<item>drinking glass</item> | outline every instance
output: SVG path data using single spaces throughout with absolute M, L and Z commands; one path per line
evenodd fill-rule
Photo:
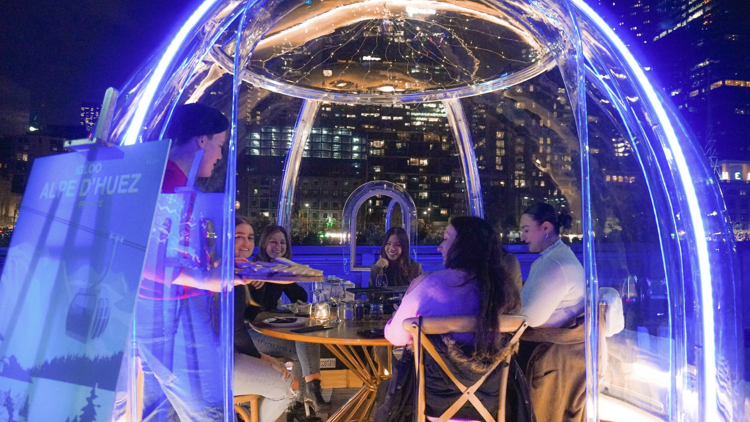
M 383 288 L 387 286 L 388 284 L 387 280 L 387 276 L 384 274 L 380 274 L 376 276 L 375 282 L 375 286 L 379 288 Z
M 321 300 L 321 296 L 324 291 L 325 286 L 323 282 L 314 282 L 313 287 L 313 299 L 315 302 L 319 302 Z
M 331 292 L 330 294 L 332 302 L 338 305 L 341 301 L 345 294 L 344 286 L 339 283 L 336 283 L 331 286 Z
M 384 309 L 382 304 L 372 303 L 370 306 L 370 319 L 375 321 L 382 320 L 384 316 Z

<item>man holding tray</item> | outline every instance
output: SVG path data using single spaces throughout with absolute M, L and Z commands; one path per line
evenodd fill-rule
M 169 276 L 166 256 L 161 256 L 153 250 L 168 242 L 167 234 L 184 229 L 179 221 L 174 221 L 169 230 L 159 236 L 159 241 L 149 245 L 149 254 L 156 254 L 155 260 L 147 260 L 136 305 L 135 321 L 136 325 L 137 351 L 144 374 L 143 421 L 208 421 L 223 420 L 223 390 L 221 380 L 221 362 L 218 330 L 214 330 L 212 316 L 214 303 L 211 291 L 182 284 L 180 278 L 189 278 L 199 282 L 217 278 L 202 270 L 182 268 L 176 271 L 176 280 Z M 216 109 L 200 104 L 186 104 L 175 108 L 166 133 L 172 142 L 162 187 L 162 194 L 171 194 L 188 183 L 188 175 L 193 165 L 197 165 L 197 177 L 210 177 L 216 163 L 221 159 L 223 146 L 227 140 L 228 120 Z M 202 150 L 202 157 L 198 163 L 195 157 Z

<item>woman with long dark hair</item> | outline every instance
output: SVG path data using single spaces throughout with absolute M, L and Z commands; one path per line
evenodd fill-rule
M 320 366 L 320 345 L 315 344 L 278 339 L 261 334 L 251 329 L 249 333 L 260 352 L 276 357 L 284 357 L 298 362 L 302 373 L 302 378 L 306 384 L 307 401 L 311 404 L 316 411 L 328 411 L 332 408 L 330 402 L 326 402 L 322 396 Z M 260 283 L 252 285 L 251 295 L 253 299 L 260 307 L 251 306 L 245 316 L 252 320 L 262 311 L 272 311 L 276 309 L 278 301 L 282 294 L 286 295 L 292 303 L 299 301 L 308 302 L 308 292 L 295 283 L 290 284 Z M 279 257 L 291 259 L 291 243 L 288 233 L 284 227 L 272 225 L 265 228 L 261 236 L 258 254 L 251 260 L 263 262 L 270 262 Z
M 413 281 L 396 313 L 386 326 L 385 336 L 393 345 L 405 345 L 411 342 L 411 334 L 402 329 L 401 324 L 405 319 L 420 316 L 479 315 L 476 331 L 472 334 L 454 335 L 455 339 L 464 343 L 473 343 L 475 356 L 490 357 L 500 354 L 497 339 L 500 315 L 516 312 L 520 307 L 520 296 L 502 265 L 501 246 L 497 232 L 485 221 L 477 217 L 457 217 L 452 219 L 444 234 L 444 238 L 438 249 L 443 256 L 444 270 L 424 274 Z
M 371 268 L 370 275 L 370 286 L 374 285 L 376 280 L 379 275 L 386 275 L 388 286 L 398 286 L 407 285 L 422 273 L 422 268 L 420 264 L 412 260 L 410 254 L 410 245 L 408 235 L 404 229 L 400 227 L 392 227 L 385 234 L 381 248 L 380 257 Z
M 250 286 L 244 285 L 235 287 L 235 306 L 234 319 L 235 323 L 234 344 L 234 395 L 257 394 L 262 397 L 259 402 L 259 422 L 274 422 L 279 418 L 294 400 L 294 379 L 282 364 L 268 355 L 259 352 L 248 333 L 243 314 L 249 305 L 249 292 Z M 243 217 L 237 216 L 235 230 L 235 262 L 239 263 L 246 262 L 252 253 L 254 246 L 254 229 L 251 223 Z
M 476 217 L 457 217 L 452 219 L 444 234 L 444 238 L 438 249 L 443 256 L 444 270 L 424 274 L 413 281 L 396 312 L 385 328 L 385 337 L 394 345 L 401 346 L 411 344 L 411 334 L 402 328 L 403 321 L 408 318 L 419 317 L 477 315 L 476 330 L 472 333 L 451 334 L 433 342 L 439 353 L 446 355 L 459 370 L 453 373 L 468 386 L 485 374 L 506 350 L 508 335 L 499 332 L 499 315 L 515 313 L 520 307 L 519 293 L 502 265 L 500 237 L 486 221 Z M 435 362 L 427 359 L 425 363 L 425 395 L 428 405 L 425 411 L 428 417 L 437 417 L 447 410 L 462 393 L 446 379 Z M 478 391 L 485 399 L 481 401 L 491 413 L 497 411 L 499 382 L 488 380 Z M 463 407 L 454 417 L 458 419 L 482 420 L 481 416 L 469 405 Z M 499 376 L 499 370 L 489 376 Z

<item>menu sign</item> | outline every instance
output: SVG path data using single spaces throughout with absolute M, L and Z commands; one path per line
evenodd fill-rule
M 149 234 L 165 168 L 170 142 L 163 141 L 116 148 L 100 148 L 82 153 L 75 152 L 35 159 L 0 281 L 0 400 L 10 421 L 87 422 L 109 420 L 143 266 Z

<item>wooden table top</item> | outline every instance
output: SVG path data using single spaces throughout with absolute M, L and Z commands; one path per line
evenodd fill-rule
M 289 328 L 285 328 L 273 327 L 265 323 L 260 318 L 250 324 L 252 328 L 262 334 L 281 339 L 295 341 L 299 341 L 309 343 L 366 346 L 387 346 L 392 345 L 384 338 L 367 338 L 357 334 L 359 330 L 384 329 L 387 319 L 376 321 L 343 321 L 335 323 L 335 328 L 307 333 L 294 333 L 289 330 L 301 327 Z

